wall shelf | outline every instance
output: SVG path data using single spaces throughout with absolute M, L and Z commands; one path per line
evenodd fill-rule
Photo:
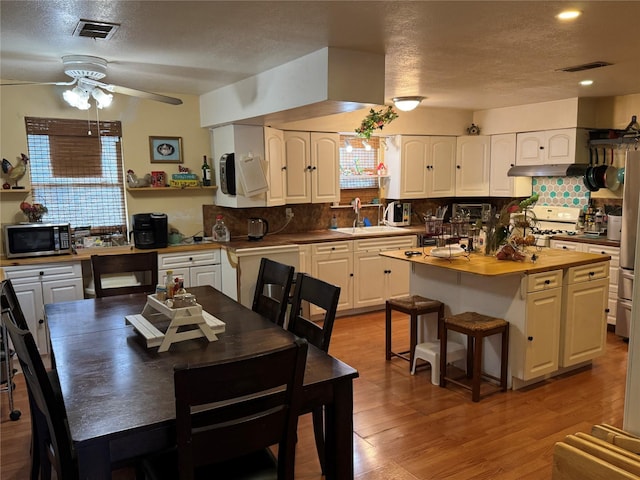
M 333 209 L 353 209 L 353 205 L 349 204 L 343 205 L 345 204 L 341 205 L 331 205 L 332 210 Z M 379 203 L 377 204 L 371 203 L 373 204 L 361 204 L 361 208 L 370 208 L 375 207 L 377 208 L 384 207 L 384 205 Z
M 378 179 L 389 178 L 389 175 L 340 175 L 340 179 L 354 179 L 358 180 L 365 179 Z
M 140 192 L 138 191 L 147 192 L 154 192 L 177 191 L 184 191 L 207 190 L 216 190 L 218 186 L 199 186 L 195 187 L 141 187 L 133 188 L 127 187 L 127 192 Z
M 26 189 L 0 189 L 0 192 L 4 194 L 27 194 L 31 192 L 32 191 L 28 188 L 24 188 Z

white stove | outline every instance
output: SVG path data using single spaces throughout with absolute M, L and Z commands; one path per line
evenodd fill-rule
M 578 226 L 578 222 L 581 209 L 577 207 L 568 207 L 542 206 L 536 205 L 529 209 L 537 220 L 532 232 L 536 238 L 536 246 L 544 246 L 548 247 L 550 243 L 550 237 L 554 235 L 576 235 L 579 231 Z

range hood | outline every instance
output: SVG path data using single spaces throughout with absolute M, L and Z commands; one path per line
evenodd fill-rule
M 507 175 L 511 177 L 519 176 L 526 177 L 540 177 L 551 176 L 555 177 L 578 176 L 584 176 L 589 165 L 587 164 L 551 164 L 549 165 L 540 165 L 518 166 L 511 167 L 508 171 Z

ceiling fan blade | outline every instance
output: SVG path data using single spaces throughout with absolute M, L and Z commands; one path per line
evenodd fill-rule
M 0 86 L 7 86 L 30 85 L 46 85 L 67 86 L 74 85 L 77 81 L 77 79 L 73 79 L 72 81 L 68 82 L 28 82 L 8 83 L 4 83 L 0 84 Z
M 183 103 L 180 99 L 172 97 L 162 95 L 150 92 L 114 85 L 108 85 L 106 90 L 110 91 L 140 98 L 157 101 L 174 105 L 180 105 Z

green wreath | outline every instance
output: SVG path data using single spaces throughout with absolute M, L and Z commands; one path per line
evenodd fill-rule
M 385 125 L 391 123 L 394 119 L 398 118 L 398 114 L 389 105 L 386 110 L 384 109 L 376 111 L 372 108 L 367 116 L 363 120 L 360 127 L 355 130 L 357 136 L 370 139 L 374 130 L 378 129 L 382 130 Z

